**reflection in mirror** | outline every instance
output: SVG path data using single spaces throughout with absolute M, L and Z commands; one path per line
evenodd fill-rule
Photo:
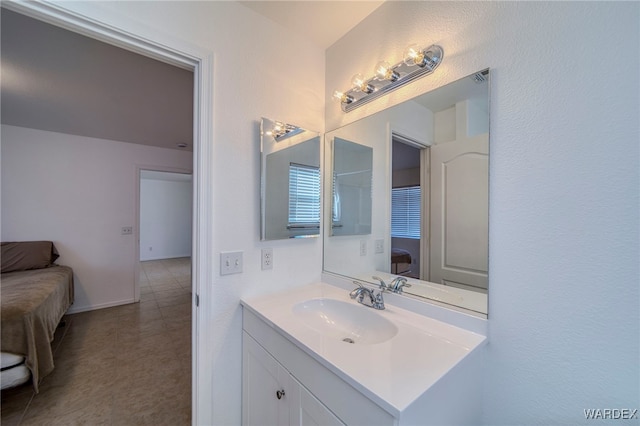
M 320 182 L 320 138 L 319 133 L 303 129 L 299 127 L 269 119 L 263 118 L 261 124 L 261 240 L 268 240 L 315 237 L 319 236 L 321 203 Z
M 489 150 L 489 70 L 485 70 L 330 132 L 325 137 L 327 154 L 334 157 L 342 155 L 329 143 L 338 139 L 356 141 L 371 148 L 373 156 L 371 234 L 367 236 L 331 238 L 331 230 L 324 234 L 324 271 L 377 284 L 371 276 L 380 275 L 387 283 L 397 276 L 405 276 L 411 285 L 404 293 L 475 312 L 483 316 L 487 314 L 488 272 L 488 172 Z M 325 188 L 331 188 L 332 173 L 326 173 Z M 325 207 L 325 217 L 333 218 L 333 207 Z
M 373 155 L 372 147 L 365 146 L 343 139 L 336 137 L 333 140 L 333 180 L 332 185 L 333 191 L 331 199 L 332 235 L 362 235 L 371 233 L 371 203 Z

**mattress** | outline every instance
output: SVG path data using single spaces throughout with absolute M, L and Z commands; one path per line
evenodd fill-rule
M 1 352 L 0 355 L 0 379 L 1 389 L 5 389 L 23 384 L 29 380 L 31 376 L 29 369 L 24 365 L 25 357 L 11 353 Z
M 25 359 L 24 357 L 16 354 L 4 352 L 0 352 L 0 370 L 4 370 L 11 367 L 16 366 L 23 363 Z
M 0 371 L 0 381 L 1 389 L 5 389 L 17 386 L 27 382 L 31 376 L 30 370 L 23 364 L 19 365 L 9 369 Z

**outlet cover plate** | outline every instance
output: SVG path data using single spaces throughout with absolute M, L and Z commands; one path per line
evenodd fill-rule
M 269 270 L 273 269 L 273 249 L 271 248 L 263 248 L 261 251 L 261 269 L 264 270 Z
M 243 269 L 243 251 L 239 251 L 235 252 L 220 252 L 220 275 L 227 275 L 231 274 L 242 273 Z

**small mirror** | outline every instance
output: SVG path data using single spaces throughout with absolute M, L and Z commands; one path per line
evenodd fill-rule
M 262 118 L 261 127 L 261 240 L 270 240 L 315 237 L 319 236 L 321 203 L 320 166 L 320 133 L 303 129 L 297 126 L 274 120 Z
M 333 161 L 332 204 L 332 220 L 331 235 L 335 236 L 344 235 L 365 235 L 371 233 L 372 186 L 373 148 L 336 137 L 333 140 Z

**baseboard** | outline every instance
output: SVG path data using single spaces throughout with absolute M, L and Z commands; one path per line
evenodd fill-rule
M 189 254 L 177 255 L 161 256 L 153 257 L 149 257 L 142 259 L 141 257 L 140 261 L 142 262 L 146 261 L 161 260 L 172 259 L 179 258 L 192 257 L 191 253 L 187 253 Z
M 129 304 L 134 303 L 136 301 L 132 298 L 125 300 L 105 303 L 97 305 L 83 306 L 77 306 L 79 307 L 72 306 L 65 314 L 72 314 L 90 311 Z

